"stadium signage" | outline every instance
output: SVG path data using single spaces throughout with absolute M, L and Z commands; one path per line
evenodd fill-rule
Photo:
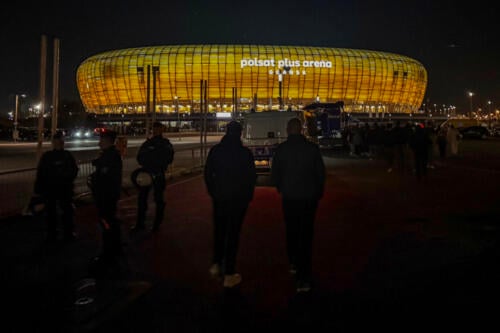
M 283 68 L 287 67 L 294 68 L 302 67 L 311 68 L 332 68 L 332 62 L 323 60 L 299 60 L 287 59 L 287 58 L 277 61 L 276 62 L 274 58 L 268 59 L 248 58 L 244 58 L 240 60 L 240 66 L 242 69 L 246 67 L 262 67 Z

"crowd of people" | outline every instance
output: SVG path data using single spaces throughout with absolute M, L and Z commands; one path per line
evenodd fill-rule
M 308 140 L 302 133 L 302 121 L 295 117 L 289 121 L 287 127 L 288 139 L 278 145 L 274 156 L 271 176 L 273 183 L 282 199 L 282 209 L 286 232 L 287 251 L 290 267 L 289 272 L 294 276 L 298 292 L 309 292 L 312 287 L 312 252 L 314 221 L 318 204 L 323 195 L 326 173 L 321 153 L 318 145 Z M 213 238 L 213 261 L 207 272 L 221 281 L 225 288 L 232 288 L 239 285 L 243 279 L 236 268 L 240 231 L 250 203 L 253 199 L 257 178 L 253 152 L 241 142 L 242 126 L 238 121 L 231 121 L 226 128 L 226 132 L 221 141 L 210 149 L 204 168 L 204 180 L 208 194 L 212 200 Z M 96 221 L 101 231 L 101 242 L 100 255 L 92 259 L 89 272 L 96 276 L 104 274 L 112 268 L 123 254 L 121 237 L 122 231 L 121 222 L 117 215 L 119 201 L 122 190 L 123 168 L 122 156 L 116 145 L 117 132 L 110 130 L 100 132 L 99 155 L 91 162 L 95 169 L 88 180 L 97 213 Z M 40 197 L 47 207 L 45 217 L 48 229 L 49 243 L 57 240 L 58 208 L 63 209 L 62 219 L 65 241 L 76 241 L 74 229 L 73 184 L 79 170 L 71 153 L 64 148 L 64 136 L 58 132 L 52 139 L 52 150 L 45 152 L 40 159 L 34 191 L 36 196 Z M 151 231 L 156 232 L 164 220 L 166 183 L 165 172 L 173 161 L 174 149 L 169 140 L 163 136 L 164 126 L 158 122 L 153 124 L 153 133 L 139 148 L 136 159 L 141 167 L 130 175 L 137 178 L 142 172 L 150 180 L 146 182 L 133 179 L 133 183 L 138 187 L 137 212 L 136 222 L 131 231 L 135 233 L 145 229 L 148 197 L 152 189 L 156 209 Z
M 380 124 L 376 122 L 372 124 L 365 123 L 361 125 L 356 123 L 345 128 L 344 137 L 349 148 L 350 156 L 385 160 L 387 164 L 387 172 L 399 171 L 403 173 L 411 171 L 420 179 L 426 175 L 426 169 L 435 167 L 436 157 L 442 158 L 457 155 L 460 136 L 459 130 L 452 125 L 435 126 L 431 120 L 424 123 L 404 123 L 397 121 L 393 123 Z

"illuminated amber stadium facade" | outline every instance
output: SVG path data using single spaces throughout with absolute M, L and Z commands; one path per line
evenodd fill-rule
M 215 112 L 256 109 L 263 110 L 285 108 L 299 109 L 303 106 L 315 101 L 328 102 L 344 101 L 346 112 L 395 112 L 408 113 L 417 111 L 423 99 L 427 83 L 427 72 L 421 63 L 408 57 L 391 53 L 365 50 L 315 47 L 250 45 L 176 45 L 144 47 L 109 51 L 95 55 L 85 60 L 77 69 L 77 84 L 82 101 L 87 111 L 99 114 L 138 114 L 146 112 L 146 100 L 154 98 L 154 112 L 160 114 L 178 111 L 182 113 L 198 112 L 201 94 L 200 81 L 206 79 L 209 112 Z

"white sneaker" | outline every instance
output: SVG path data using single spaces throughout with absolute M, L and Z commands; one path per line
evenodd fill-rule
M 226 288 L 232 288 L 240 284 L 242 280 L 242 276 L 240 274 L 236 273 L 235 274 L 229 275 L 225 275 L 223 285 Z
M 209 272 L 212 277 L 217 277 L 219 276 L 221 272 L 220 265 L 218 264 L 214 264 L 209 268 Z
M 392 168 L 388 168 L 387 171 L 387 173 L 390 173 L 394 170 Z

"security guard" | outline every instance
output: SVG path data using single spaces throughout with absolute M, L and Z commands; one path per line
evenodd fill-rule
M 37 173 L 34 188 L 34 194 L 43 200 L 46 208 L 46 216 L 48 232 L 48 241 L 52 242 L 57 239 L 57 228 L 58 220 L 57 211 L 58 205 L 62 212 L 62 221 L 64 233 L 64 239 L 70 241 L 75 239 L 74 226 L 73 192 L 74 182 L 78 172 L 78 167 L 72 154 L 68 151 L 64 149 L 64 140 L 62 132 L 56 132 L 52 139 L 52 150 L 46 152 L 42 155 L 37 168 Z
M 99 157 L 92 161 L 95 170 L 91 177 L 90 184 L 94 200 L 98 211 L 99 221 L 102 231 L 102 244 L 101 255 L 96 258 L 96 263 L 106 265 L 115 261 L 122 252 L 121 245 L 121 240 L 120 221 L 116 218 L 117 208 L 117 204 L 120 197 L 122 182 L 122 170 L 123 168 L 121 156 L 115 145 L 117 133 L 108 129 L 100 134 L 99 146 L 101 150 Z
M 141 146 L 137 155 L 137 161 L 144 170 L 150 173 L 152 180 L 152 185 L 140 187 L 138 197 L 138 211 L 136 224 L 131 231 L 137 231 L 145 229 L 145 219 L 148 206 L 148 196 L 152 186 L 153 189 L 156 211 L 152 231 L 158 230 L 160 225 L 163 221 L 165 204 L 164 197 L 164 193 L 166 186 L 165 172 L 173 160 L 174 150 L 172 145 L 168 138 L 163 138 L 164 126 L 159 122 L 153 123 L 153 136 L 145 141 Z

